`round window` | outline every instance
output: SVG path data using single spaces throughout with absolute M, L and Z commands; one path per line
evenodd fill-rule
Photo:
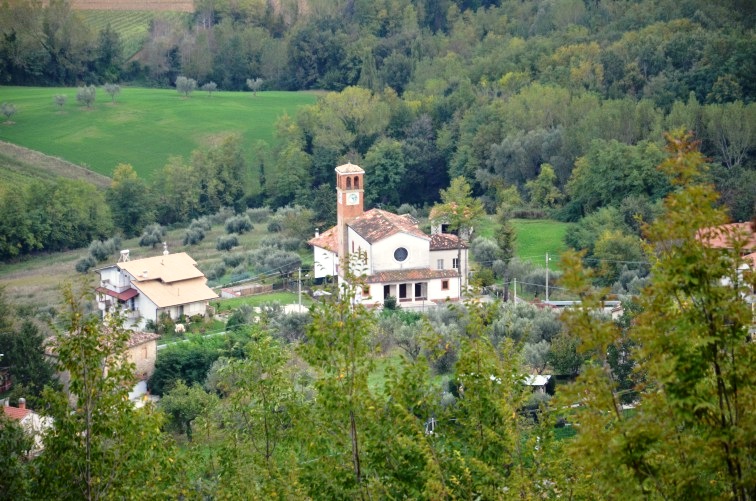
M 394 255 L 394 259 L 397 261 L 401 262 L 407 259 L 408 255 L 408 252 L 406 248 L 402 247 L 395 249 Z

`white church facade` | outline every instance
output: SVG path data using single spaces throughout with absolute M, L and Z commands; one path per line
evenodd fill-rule
M 399 215 L 379 209 L 364 211 L 364 170 L 352 163 L 336 167 L 336 187 L 337 225 L 308 241 L 314 251 L 314 275 L 316 279 L 332 276 L 344 280 L 343 263 L 348 262 L 350 256 L 360 255 L 359 270 L 365 280 L 365 287 L 358 294 L 363 304 L 380 307 L 389 295 L 395 297 L 401 306 L 415 307 L 431 303 L 459 300 L 465 285 L 468 265 L 468 246 L 455 235 L 440 233 L 428 235 L 419 229 L 417 222 L 407 215 Z

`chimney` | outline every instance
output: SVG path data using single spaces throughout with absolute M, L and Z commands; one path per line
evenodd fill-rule
M 26 409 L 26 402 L 25 398 L 19 398 L 18 404 L 18 408 L 21 409 Z
M 319 228 L 316 228 L 315 231 L 315 236 L 316 238 L 319 237 Z

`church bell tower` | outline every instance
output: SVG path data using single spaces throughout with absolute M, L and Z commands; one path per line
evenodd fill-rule
M 335 168 L 336 176 L 337 208 L 338 246 L 340 260 L 344 259 L 349 253 L 348 243 L 347 224 L 355 218 L 360 216 L 364 210 L 364 170 L 358 166 L 348 163 Z

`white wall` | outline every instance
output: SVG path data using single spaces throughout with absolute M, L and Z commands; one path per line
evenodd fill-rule
M 459 293 L 459 279 L 455 276 L 454 278 L 448 278 L 449 286 L 448 290 L 442 290 L 442 280 L 438 279 L 429 281 L 428 286 L 428 299 L 431 301 L 442 301 L 448 298 L 453 299 L 458 299 Z
M 336 275 L 338 260 L 336 254 L 326 249 L 314 246 L 314 264 L 313 268 L 314 274 L 314 278 L 323 278 L 327 276 L 334 276 Z
M 398 233 L 376 243 L 370 248 L 370 274 L 382 271 L 409 269 L 430 268 L 430 244 L 429 240 L 403 233 Z M 402 262 L 397 262 L 394 258 L 394 251 L 401 246 L 408 250 L 408 256 L 406 260 Z

